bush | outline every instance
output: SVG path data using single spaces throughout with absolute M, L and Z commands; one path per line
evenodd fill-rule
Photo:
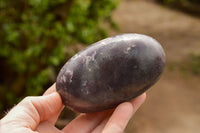
M 200 1 L 198 0 L 155 0 L 161 2 L 168 4 L 171 3 L 179 3 L 188 2 L 189 3 L 200 4 Z
M 187 13 L 193 14 L 194 15 L 200 17 L 200 0 L 154 0 L 162 4 L 164 4 L 173 8 L 181 10 Z
M 193 73 L 197 75 L 200 75 L 200 54 L 191 54 L 190 57 L 190 61 L 189 65 L 190 63 L 190 68 Z
M 40 95 L 48 86 L 54 82 L 59 69 L 75 52 L 74 50 L 70 50 L 73 44 L 80 43 L 85 44 L 89 44 L 107 36 L 106 30 L 104 27 L 105 23 L 112 25 L 113 23 L 110 15 L 117 5 L 119 1 L 117 0 L 102 0 L 98 1 L 94 0 L 55 0 L 57 1 L 49 0 L 20 0 L 16 1 L 12 0 L 0 0 L 0 41 L 1 39 L 0 48 L 0 74 L 1 72 L 0 81 L 0 100 L 4 103 L 0 103 L 0 110 L 7 108 L 11 106 L 23 97 L 27 95 Z

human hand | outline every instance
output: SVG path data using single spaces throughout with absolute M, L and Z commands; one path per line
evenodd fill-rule
M 0 122 L 0 133 L 8 133 L 6 132 L 14 133 L 92 133 L 122 133 L 124 130 L 128 122 L 132 116 L 144 101 L 146 97 L 145 93 L 129 102 L 125 102 L 119 105 L 114 109 L 101 112 L 86 114 L 82 113 L 76 118 L 61 130 L 58 129 L 54 126 L 58 117 L 64 106 L 61 99 L 60 95 L 56 91 L 55 84 L 45 92 L 43 96 L 31 97 L 27 97 L 24 99 L 9 112 Z

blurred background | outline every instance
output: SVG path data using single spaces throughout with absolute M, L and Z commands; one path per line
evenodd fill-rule
M 139 33 L 148 35 L 153 37 L 161 43 L 166 53 L 166 59 L 167 63 L 164 72 L 159 81 L 151 89 L 147 91 L 147 97 L 146 101 L 130 121 L 126 129 L 125 133 L 196 133 L 200 131 L 200 40 L 200 0 L 100 0 L 59 0 L 55 1 L 49 0 L 20 0 L 16 1 L 10 0 L 1 0 L 0 3 L 0 113 L 0 118 L 14 105 L 18 103 L 20 100 L 29 95 L 40 95 L 51 85 L 56 81 L 56 77 L 60 69 L 69 58 L 85 47 L 99 40 L 109 36 L 124 33 Z M 65 124 L 73 119 L 77 114 L 65 108 L 57 123 L 57 127 L 62 128 Z

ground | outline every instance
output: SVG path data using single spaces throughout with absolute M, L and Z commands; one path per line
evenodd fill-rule
M 190 73 L 183 72 L 178 66 L 187 64 L 190 53 L 200 53 L 200 18 L 194 17 L 190 15 L 174 10 L 165 7 L 149 1 L 152 0 L 123 0 L 112 16 L 115 22 L 119 25 L 120 31 L 111 31 L 109 35 L 114 35 L 122 33 L 138 33 L 150 35 L 161 43 L 166 53 L 166 67 L 163 74 L 158 82 L 151 88 L 147 92 L 147 98 L 145 102 L 142 106 L 136 113 L 127 126 L 125 133 L 196 133 L 200 131 L 200 77 Z M 65 109 L 67 113 L 63 113 L 60 117 L 66 119 L 59 119 L 56 126 L 61 127 L 66 125 L 75 115 L 72 111 Z
M 114 20 L 117 22 L 120 28 L 120 32 L 111 32 L 111 35 L 122 33 L 140 33 L 149 35 L 153 37 L 161 43 L 166 53 L 166 60 L 167 64 L 164 72 L 160 79 L 151 89 L 147 91 L 147 98 L 145 102 L 129 123 L 125 133 L 197 133 L 200 129 L 200 76 L 196 76 L 193 74 L 184 74 L 180 69 L 171 70 L 169 66 L 185 63 L 190 53 L 200 53 L 200 19 L 162 6 L 154 3 L 142 0 L 132 1 L 134 0 L 123 0 L 113 15 Z

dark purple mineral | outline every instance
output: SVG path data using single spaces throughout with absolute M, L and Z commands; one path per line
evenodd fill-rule
M 63 103 L 74 110 L 80 112 L 84 112 L 86 113 L 102 111 L 108 109 L 114 108 L 119 104 L 125 101 L 128 101 L 136 97 L 141 94 L 149 88 L 158 80 L 160 76 L 163 71 L 165 64 L 165 54 L 162 47 L 157 41 L 150 37 L 145 35 L 137 34 L 124 34 L 111 37 L 107 38 L 96 43 L 92 45 L 81 51 L 74 56 L 64 65 L 59 74 L 57 78 L 56 87 L 58 92 L 61 96 Z

